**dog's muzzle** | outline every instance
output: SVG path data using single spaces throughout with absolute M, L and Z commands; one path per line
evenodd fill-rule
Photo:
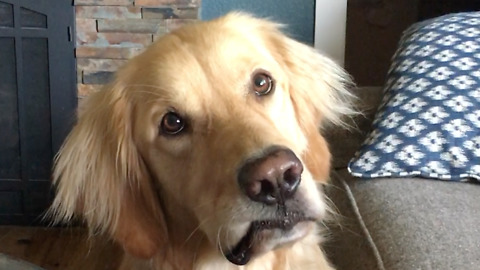
M 301 181 L 301 176 L 304 168 L 301 162 L 291 149 L 278 146 L 272 146 L 263 151 L 261 155 L 255 157 L 247 160 L 241 167 L 238 173 L 238 183 L 241 190 L 251 201 L 262 204 L 266 207 L 270 208 L 276 213 L 274 217 L 269 219 L 252 221 L 246 233 L 235 246 L 229 248 L 229 252 L 225 254 L 226 258 L 234 264 L 239 265 L 247 264 L 256 253 L 263 253 L 267 245 L 273 248 L 296 241 L 308 233 L 310 226 L 314 219 L 305 215 L 298 207 L 291 208 L 290 201 L 294 199 Z

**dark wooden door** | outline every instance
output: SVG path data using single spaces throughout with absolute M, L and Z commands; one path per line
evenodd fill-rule
M 52 195 L 50 181 L 52 161 L 70 127 L 76 104 L 74 44 L 73 37 L 74 10 L 70 0 L 0 0 L 0 224 L 9 224 L 32 225 L 41 223 L 41 215 L 49 205 Z

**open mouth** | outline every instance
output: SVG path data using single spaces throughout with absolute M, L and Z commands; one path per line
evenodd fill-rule
M 291 212 L 285 214 L 282 218 L 271 220 L 267 220 L 253 221 L 250 226 L 247 232 L 237 244 L 225 256 L 231 263 L 238 265 L 245 265 L 250 261 L 256 250 L 255 249 L 256 245 L 265 240 L 268 240 L 276 237 L 281 238 L 285 237 L 285 241 L 278 241 L 284 244 L 298 239 L 300 237 L 293 237 L 290 235 L 294 227 L 299 223 L 305 221 L 315 221 L 315 219 L 305 217 L 303 214 L 295 212 Z

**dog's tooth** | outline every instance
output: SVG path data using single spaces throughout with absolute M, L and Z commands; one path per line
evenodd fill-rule
M 289 227 L 291 223 L 290 219 L 284 219 L 283 222 L 283 226 L 285 227 Z

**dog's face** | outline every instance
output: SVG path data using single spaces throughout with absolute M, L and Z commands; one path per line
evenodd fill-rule
M 175 230 L 168 219 L 178 211 L 188 215 L 193 227 L 203 232 L 211 244 L 234 264 L 246 264 L 253 257 L 296 241 L 313 232 L 314 224 L 325 215 L 326 207 L 314 181 L 326 181 L 329 173 L 330 155 L 325 141 L 318 132 L 318 125 L 325 120 L 337 121 L 340 113 L 348 112 L 348 95 L 343 86 L 344 74 L 330 61 L 302 45 L 282 35 L 272 23 L 235 14 L 218 20 L 185 27 L 161 39 L 121 70 L 112 86 L 87 102 L 84 114 L 67 141 L 57 162 L 56 177 L 59 190 L 53 209 L 61 216 L 66 217 L 80 211 L 92 227 L 106 228 L 130 253 L 145 257 L 153 255 L 168 239 L 168 234 Z M 95 159 L 88 151 L 94 151 L 103 157 L 96 162 L 110 162 L 112 173 L 102 172 L 101 164 L 88 166 L 98 183 L 81 183 L 91 181 L 87 172 L 73 180 L 64 177 L 72 173 L 67 160 L 77 156 L 74 144 L 81 144 L 82 137 L 87 137 L 80 146 L 85 159 Z M 100 190 L 109 187 L 114 189 L 106 195 L 104 210 L 94 206 L 89 188 Z M 75 165 L 94 161 L 76 160 Z M 133 192 L 128 187 L 132 185 L 139 185 Z
M 309 170 L 304 165 L 302 154 L 307 150 L 307 138 L 301 128 L 290 93 L 289 80 L 283 65 L 270 51 L 262 38 L 251 40 L 252 35 L 233 31 L 225 36 L 222 31 L 204 32 L 204 36 L 190 35 L 190 31 L 182 32 L 166 41 L 155 45 L 152 49 L 167 54 L 160 59 L 148 62 L 141 58 L 134 62 L 155 74 L 148 75 L 153 79 L 146 87 L 138 86 L 133 90 L 140 93 L 133 133 L 142 157 L 162 189 L 194 214 L 201 229 L 214 245 L 218 245 L 228 258 L 237 263 L 246 263 L 251 255 L 266 251 L 305 236 L 312 227 L 314 221 L 322 217 L 325 209 Z M 328 163 L 329 155 L 324 148 L 318 154 Z M 145 75 L 140 74 L 138 81 Z

